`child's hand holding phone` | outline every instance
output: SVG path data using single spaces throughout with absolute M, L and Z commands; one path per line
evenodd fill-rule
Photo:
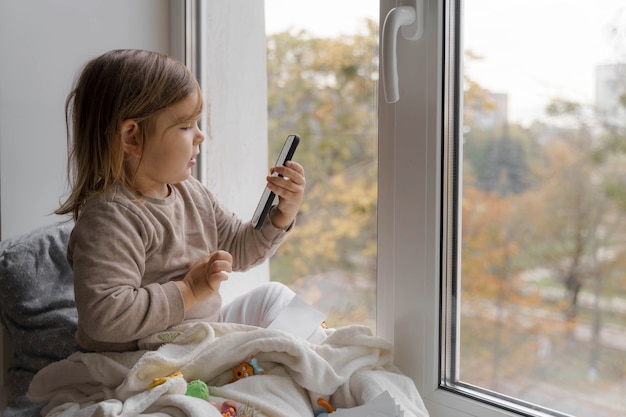
M 268 187 L 271 191 L 277 195 L 279 199 L 278 205 L 271 210 L 269 214 L 270 220 L 275 227 L 280 228 L 287 228 L 294 220 L 298 212 L 303 199 L 306 182 L 304 168 L 299 163 L 292 161 L 287 161 L 284 166 L 278 166 L 271 168 L 270 174 L 278 173 L 278 176 L 271 175 L 267 177 Z
M 270 174 L 267 178 L 267 184 L 252 218 L 252 224 L 255 229 L 260 230 L 264 223 L 265 219 L 269 214 L 274 227 L 285 228 L 291 224 L 296 215 L 302 200 L 305 184 L 304 169 L 299 163 L 289 163 L 300 141 L 299 135 L 293 134 L 288 136 L 278 157 L 275 166 L 271 168 Z M 279 198 L 278 206 L 272 207 L 276 194 Z

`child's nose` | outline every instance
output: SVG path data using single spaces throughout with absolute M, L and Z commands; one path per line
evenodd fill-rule
M 204 141 L 205 137 L 204 132 L 203 134 L 202 130 L 198 130 L 198 132 L 195 138 L 195 141 L 194 141 L 196 145 L 199 144 L 200 144 Z

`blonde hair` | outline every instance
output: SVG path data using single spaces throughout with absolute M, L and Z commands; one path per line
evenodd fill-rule
M 70 185 L 70 195 L 54 213 L 61 214 L 71 213 L 76 221 L 82 207 L 88 199 L 103 192 L 114 184 L 122 184 L 131 187 L 131 181 L 124 169 L 124 150 L 120 135 L 121 123 L 126 120 L 136 121 L 144 138 L 156 114 L 166 108 L 195 93 L 198 98 L 198 114 L 201 110 L 202 102 L 199 86 L 193 74 L 180 62 L 163 54 L 141 50 L 112 50 L 88 62 L 82 71 L 72 91 L 67 97 L 65 108 L 68 139 L 68 181 Z

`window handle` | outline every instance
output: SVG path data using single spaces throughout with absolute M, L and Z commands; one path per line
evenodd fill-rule
M 411 0 L 412 5 L 399 6 L 391 9 L 385 18 L 383 25 L 381 45 L 382 77 L 385 99 L 387 103 L 394 103 L 398 101 L 399 97 L 397 62 L 397 57 L 396 52 L 398 32 L 401 32 L 403 37 L 408 40 L 418 40 L 422 35 L 424 31 L 424 23 L 423 0 Z

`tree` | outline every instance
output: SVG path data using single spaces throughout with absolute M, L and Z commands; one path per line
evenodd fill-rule
M 374 21 L 364 21 L 363 33 L 337 38 L 315 38 L 305 31 L 277 33 L 268 37 L 268 102 L 270 155 L 275 155 L 286 132 L 300 133 L 302 140 L 295 159 L 303 164 L 306 170 L 307 186 L 304 201 L 297 219 L 298 225 L 290 235 L 290 243 L 281 247 L 271 266 L 272 277 L 287 283 L 309 275 L 342 270 L 375 281 L 377 181 L 377 104 L 376 96 L 378 73 L 378 28 Z
M 483 88 L 469 77 L 466 70 L 464 74 L 464 159 L 471 163 L 471 169 L 477 180 L 476 185 L 483 190 L 497 192 L 503 196 L 511 193 L 516 194 L 523 192 L 529 185 L 529 172 L 526 152 L 523 143 L 528 141 L 525 134 L 513 136 L 511 130 L 515 133 L 521 132 L 509 126 L 507 118 L 507 95 L 494 93 Z M 467 66 L 482 58 L 466 50 L 465 61 Z
M 592 174 L 587 152 L 568 140 L 554 137 L 546 146 L 549 165 L 544 168 L 541 175 L 543 179 L 542 186 L 534 196 L 535 206 L 543 208 L 534 215 L 532 224 L 534 240 L 540 243 L 533 249 L 533 254 L 539 263 L 549 268 L 553 274 L 564 285 L 568 295 L 569 306 L 565 314 L 567 320 L 575 320 L 577 315 L 578 297 L 585 281 L 593 268 L 589 262 L 591 253 L 599 248 L 600 231 L 606 208 L 606 201 L 592 182 Z
M 462 254 L 461 273 L 463 308 L 463 321 L 470 324 L 464 324 L 462 334 L 470 334 L 463 341 L 464 358 L 478 358 L 479 369 L 472 369 L 472 381 L 480 381 L 492 389 L 501 389 L 500 382 L 531 368 L 534 358 L 534 348 L 529 335 L 544 327 L 548 321 L 545 316 L 530 316 L 519 311 L 536 309 L 542 302 L 536 293 L 524 290 L 521 274 L 525 266 L 520 260 L 524 242 L 523 237 L 526 231 L 525 213 L 521 208 L 519 195 L 503 196 L 496 192 L 486 192 L 476 187 L 468 186 L 464 189 L 462 204 Z M 480 317 L 480 336 L 471 330 L 473 316 Z M 512 336 L 511 329 L 517 329 Z
M 510 194 L 518 194 L 524 191 L 528 186 L 528 169 L 523 151 L 520 145 L 512 141 L 508 134 L 499 139 L 491 142 L 488 145 L 487 158 L 483 172 L 481 183 L 482 188 L 487 191 L 493 191 L 498 193 L 503 196 Z
M 558 130 L 545 146 L 548 163 L 537 174 L 544 180 L 535 197 L 536 204 L 545 207 L 543 214 L 535 217 L 534 227 L 535 239 L 545 242 L 536 255 L 544 265 L 549 265 L 553 272 L 566 287 L 570 304 L 566 314 L 567 320 L 573 320 L 577 317 L 578 297 L 587 279 L 600 269 L 594 261 L 598 259 L 597 252 L 613 245 L 616 233 L 620 228 L 621 216 L 615 212 L 615 208 L 603 186 L 607 177 L 593 160 L 595 139 L 584 118 L 584 110 L 577 104 L 556 99 L 548 108 L 548 113 L 556 117 L 570 119 L 566 124 L 573 127 Z

